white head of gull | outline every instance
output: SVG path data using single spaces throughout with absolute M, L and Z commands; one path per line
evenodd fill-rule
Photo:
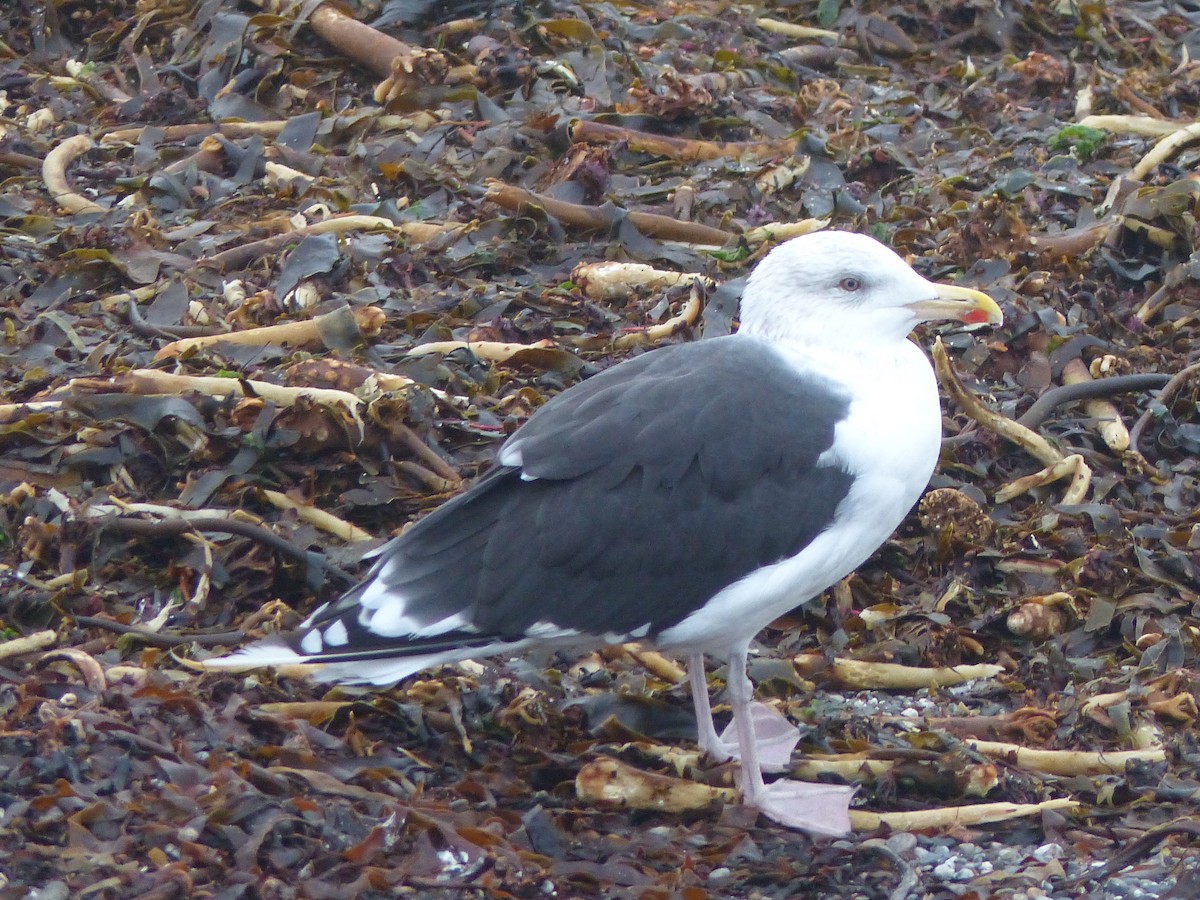
M 818 835 L 848 832 L 851 787 L 764 779 L 763 772 L 786 769 L 799 732 L 771 708 L 756 702 L 745 668 L 750 641 L 766 624 L 846 577 L 885 541 L 920 496 L 938 459 L 941 414 L 933 371 L 923 353 L 906 335 L 924 321 L 1001 322 L 998 305 L 979 291 L 928 282 L 889 249 L 866 236 L 824 231 L 790 240 L 771 251 L 754 269 L 742 298 L 740 330 L 734 335 L 658 349 L 605 370 L 549 401 L 499 448 L 496 465 L 472 486 L 386 545 L 365 580 L 338 600 L 319 607 L 292 633 L 262 640 L 229 657 L 206 661 L 211 669 L 318 663 L 318 678 L 348 683 L 387 685 L 425 668 L 469 658 L 515 653 L 536 645 L 596 645 L 634 641 L 686 654 L 701 748 L 715 760 L 739 758 L 743 800 L 777 821 Z M 735 716 L 721 735 L 711 717 L 704 666 L 706 651 L 729 658 L 728 693 Z

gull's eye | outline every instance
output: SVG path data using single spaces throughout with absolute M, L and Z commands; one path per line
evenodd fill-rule
M 861 279 L 851 276 L 841 279 L 838 286 L 844 291 L 852 293 L 861 290 L 863 286 Z

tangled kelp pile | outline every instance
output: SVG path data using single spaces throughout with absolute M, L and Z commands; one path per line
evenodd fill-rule
M 424 895 L 847 896 L 1100 895 L 1099 882 L 1074 877 L 1089 863 L 1134 864 L 1187 888 L 1197 775 L 1197 391 L 1195 127 L 1200 95 L 1194 11 L 1182 4 L 803 3 L 778 7 L 563 2 L 529 5 L 322 5 L 18 4 L 0 14 L 0 307 L 4 320 L 0 689 L 0 891 L 15 896 L 372 896 L 405 888 Z M 869 231 L 912 257 L 926 275 L 981 286 L 1003 303 L 1008 324 L 996 334 L 942 334 L 948 439 L 934 490 L 876 558 L 825 600 L 766 631 L 755 673 L 761 692 L 805 729 L 803 775 L 859 781 L 859 812 L 917 816 L 859 820 L 854 841 L 820 847 L 722 801 L 729 771 L 689 756 L 687 704 L 671 661 L 636 649 L 440 671 L 383 695 L 334 691 L 289 676 L 203 676 L 191 660 L 290 622 L 352 581 L 366 552 L 485 468 L 495 446 L 551 394 L 628 354 L 733 328 L 740 279 L 773 241 L 822 226 Z M 953 845 L 1013 850 L 958 869 L 930 854 L 946 829 Z

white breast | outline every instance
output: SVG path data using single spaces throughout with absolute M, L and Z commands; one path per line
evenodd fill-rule
M 934 373 L 922 351 L 908 340 L 876 351 L 875 355 L 861 358 L 840 353 L 818 358 L 809 347 L 789 353 L 800 370 L 810 367 L 847 384 L 855 395 L 846 418 L 836 426 L 834 446 L 821 459 L 856 476 L 850 491 L 838 508 L 834 523 L 796 556 L 752 573 L 720 593 L 702 609 L 661 634 L 657 645 L 721 651 L 748 641 L 771 620 L 817 595 L 857 568 L 892 534 L 924 490 L 938 459 L 941 429 L 940 410 Z

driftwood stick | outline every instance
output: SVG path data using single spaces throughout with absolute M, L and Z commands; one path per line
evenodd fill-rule
M 932 348 L 932 355 L 939 380 L 966 414 L 983 427 L 1015 443 L 1044 465 L 1053 465 L 1062 461 L 1063 455 L 1038 434 L 1010 419 L 987 408 L 963 385 L 954 372 L 943 344 L 939 339 Z
M 891 813 L 874 813 L 852 810 L 850 814 L 851 824 L 855 831 L 874 831 L 885 824 L 895 831 L 913 831 L 925 828 L 944 828 L 993 823 L 1021 817 L 1037 815 L 1048 810 L 1063 810 L 1080 806 L 1076 801 L 1068 799 L 1055 799 L 1033 804 L 999 803 L 976 804 L 911 812 Z
M 582 800 L 624 808 L 659 810 L 665 812 L 681 812 L 703 808 L 718 800 L 728 803 L 738 803 L 738 791 L 730 788 L 720 788 L 669 776 L 643 771 L 613 759 L 598 759 L 584 765 L 576 777 L 576 793 Z
M 370 533 L 324 510 L 319 509 L 309 504 L 299 503 L 283 493 L 267 489 L 262 489 L 262 494 L 265 499 L 278 509 L 288 511 L 295 511 L 299 519 L 321 530 L 334 535 L 344 541 L 349 542 L 368 541 L 374 539 Z
M 240 122 L 200 123 L 166 126 L 161 129 L 162 142 L 169 143 L 185 140 L 192 137 L 219 134 L 231 139 L 245 138 L 255 136 L 274 137 L 281 133 L 287 124 L 287 119 L 261 122 Z M 156 126 L 141 126 L 134 128 L 115 129 L 102 134 L 99 144 L 137 143 L 147 128 Z
M 461 350 L 469 350 L 480 359 L 495 362 L 502 362 L 525 350 L 532 349 L 543 349 L 555 347 L 555 343 L 547 338 L 531 344 L 524 344 L 513 342 L 485 341 L 464 341 L 454 340 L 429 342 L 415 345 L 406 351 L 406 355 L 412 357 L 434 354 L 446 354 Z
M 1114 217 L 1106 216 L 1098 221 L 1079 227 L 1056 233 L 1041 233 L 1028 236 L 1028 243 L 1031 249 L 1043 256 L 1055 258 L 1081 256 L 1090 251 L 1107 237 L 1114 223 Z
M 1090 115 L 1080 120 L 1079 125 L 1118 134 L 1129 134 L 1147 137 L 1165 137 L 1179 130 L 1185 123 L 1146 116 L 1118 115 Z
M 1071 482 L 1061 501 L 1064 504 L 1077 504 L 1085 501 L 1091 478 L 1091 469 L 1080 454 L 1071 454 L 1033 474 L 1020 478 L 1001 488 L 995 495 L 997 502 L 1003 503 L 1031 490 L 1057 481 L 1070 476 Z
M 393 61 L 399 58 L 410 60 L 426 52 L 421 48 L 416 48 L 352 18 L 331 4 L 321 4 L 310 16 L 309 23 L 317 34 L 345 55 L 382 78 L 390 77 L 393 72 Z M 413 87 L 419 86 L 419 82 L 414 82 Z M 409 74 L 413 70 L 409 63 Z
M 396 471 L 410 476 L 422 484 L 433 494 L 447 494 L 456 490 L 461 484 L 461 479 L 457 478 L 453 480 L 447 479 L 435 473 L 425 466 L 412 460 L 400 460 L 393 463 Z
M 713 284 L 707 277 L 693 273 L 683 273 L 657 269 L 651 266 L 639 263 L 611 261 L 602 261 L 591 263 L 581 263 L 572 271 L 571 280 L 583 294 L 594 299 L 609 301 L 627 298 L 639 290 L 656 291 L 689 283 L 697 279 L 708 285 Z
M 77 648 L 59 648 L 46 652 L 39 661 L 43 663 L 59 660 L 64 660 L 73 664 L 79 672 L 83 679 L 84 685 L 91 691 L 98 694 L 106 690 L 108 685 L 107 678 L 98 661 L 90 654 Z
M 485 198 L 508 210 L 518 214 L 527 209 L 540 209 L 563 224 L 586 230 L 610 230 L 614 224 L 612 213 L 605 209 L 566 202 L 534 193 L 522 188 L 493 181 L 489 185 Z M 685 222 L 657 214 L 629 211 L 625 215 L 643 234 L 656 238 L 710 246 L 722 246 L 739 240 L 735 234 L 697 223 Z
M 319 403 L 339 404 L 348 407 L 356 406 L 362 401 L 352 393 L 330 389 L 284 386 L 256 380 L 207 376 L 192 376 L 145 369 L 136 369 L 108 378 L 77 378 L 68 383 L 64 392 L 101 393 L 115 391 L 138 394 L 159 394 L 182 395 L 193 392 L 215 397 L 237 396 L 263 398 L 282 406 L 291 406 L 304 399 Z
M 664 681 L 672 683 L 682 683 L 687 677 L 687 671 L 675 661 L 654 650 L 648 650 L 635 643 L 627 643 L 618 647 L 625 653 L 656 677 Z
M 815 27 L 799 25 L 781 20 L 763 17 L 755 20 L 754 24 L 764 30 L 798 40 L 825 39 L 839 40 L 843 37 L 840 32 Z
M 302 402 L 341 407 L 353 418 L 362 434 L 364 428 L 360 413 L 362 402 L 355 394 L 341 390 L 279 385 L 259 380 L 185 375 L 147 369 L 137 369 L 107 378 L 74 378 L 64 387 L 55 392 L 54 396 L 118 392 L 149 395 L 160 394 L 182 396 L 192 392 L 214 397 L 238 397 L 263 399 L 282 407 L 290 407 Z
M 1120 413 L 1108 399 L 1090 399 L 1083 402 L 1083 407 L 1086 414 L 1097 421 L 1097 425 L 1102 438 L 1107 446 L 1116 453 L 1123 453 L 1129 446 L 1129 433 L 1121 419 Z M 1076 357 L 1065 364 L 1062 371 L 1063 384 L 1089 384 L 1095 381 L 1082 360 Z
M 968 416 L 985 428 L 1015 443 L 1043 464 L 1044 468 L 1039 472 L 1016 481 L 998 491 L 996 497 L 999 502 L 1004 502 L 1035 487 L 1046 484 L 1070 475 L 1073 479 L 1061 502 L 1069 504 L 1081 503 L 1086 498 L 1091 482 L 1091 469 L 1080 454 L 1063 455 L 1039 434 L 1018 423 L 987 408 L 963 385 L 954 372 L 943 344 L 940 339 L 934 343 L 932 354 L 938 379 Z
M 432 448 L 424 442 L 418 434 L 404 422 L 397 421 L 388 424 L 389 433 L 396 439 L 424 466 L 448 483 L 449 487 L 444 487 L 440 490 L 449 490 L 461 485 L 462 479 L 458 472 Z
M 783 222 L 771 223 L 746 229 L 742 237 L 751 245 L 772 241 L 781 242 L 792 238 L 824 229 L 829 225 L 831 219 L 821 219 L 810 218 L 791 222 Z
M 299 362 L 285 369 L 284 376 L 289 383 L 314 386 L 352 392 L 370 382 L 373 389 L 386 392 L 398 391 L 413 385 L 414 381 L 404 376 L 386 372 L 342 360 L 327 358 L 315 358 Z
M 66 175 L 66 169 L 73 160 L 90 150 L 95 145 L 88 135 L 80 134 L 67 139 L 59 144 L 46 155 L 42 168 L 42 176 L 48 190 L 56 202 L 70 213 L 83 213 L 92 214 L 105 212 L 105 208 L 80 195 L 70 184 Z
M 342 311 L 335 311 L 312 319 L 195 337 L 183 338 L 169 343 L 160 349 L 154 357 L 155 361 L 177 357 L 187 353 L 222 343 L 261 347 L 274 346 L 297 347 L 318 346 L 322 343 L 321 329 L 324 323 L 334 323 L 335 318 L 343 315 Z M 353 319 L 364 340 L 379 335 L 387 316 L 379 309 L 372 307 L 359 307 L 352 310 Z
M 570 138 L 577 143 L 608 144 L 624 142 L 630 149 L 687 162 L 707 161 L 723 158 L 734 158 L 742 160 L 763 160 L 794 155 L 799 144 L 799 138 L 763 141 L 738 141 L 734 142 L 697 140 L 663 136 L 615 125 L 586 120 L 577 120 L 570 126 Z
M 1008 743 L 974 740 L 965 740 L 965 745 L 991 758 L 1004 760 L 1017 767 L 1060 776 L 1113 774 L 1123 774 L 1128 762 L 1163 762 L 1166 758 L 1166 751 L 1161 748 L 1142 750 L 1107 752 L 1094 752 L 1034 749 Z
M 318 35 L 345 56 L 382 78 L 403 81 L 402 89 L 409 90 L 428 84 L 439 84 L 441 80 L 430 80 L 424 77 L 431 65 L 442 73 L 449 67 L 441 53 L 411 46 L 353 18 L 332 3 L 323 3 L 311 11 L 307 22 Z M 252 0 L 258 7 L 277 15 L 294 19 L 297 11 L 306 7 L 296 6 L 284 0 Z
M 1159 165 L 1167 161 L 1176 153 L 1184 147 L 1200 139 L 1200 122 L 1196 122 L 1177 129 L 1161 140 L 1133 167 L 1127 177 L 1141 181 Z
M 242 267 L 255 258 L 275 253 L 307 236 L 329 233 L 344 234 L 359 231 L 390 231 L 396 236 L 414 243 L 424 243 L 444 233 L 468 231 L 471 226 L 460 224 L 445 224 L 426 222 L 409 222 L 395 223 L 384 217 L 361 215 L 342 215 L 328 218 L 260 240 L 243 243 L 201 260 L 201 264 L 223 272 Z
M 664 322 L 639 330 L 620 335 L 614 341 L 614 348 L 623 349 L 653 343 L 665 339 L 694 324 L 701 311 L 701 290 L 694 283 L 689 298 L 681 312 Z
M 0 642 L 0 660 L 40 650 L 53 644 L 57 639 L 57 633 L 53 630 L 44 630 L 2 642 Z
M 941 687 L 961 684 L 971 680 L 996 677 L 1004 668 L 995 664 L 981 664 L 946 667 L 916 667 L 896 664 L 845 659 L 834 659 L 832 665 L 832 673 L 835 679 L 844 686 L 862 690 L 881 689 L 912 689 Z M 807 678 L 824 669 L 825 659 L 822 654 L 800 654 L 793 661 L 799 672 Z

